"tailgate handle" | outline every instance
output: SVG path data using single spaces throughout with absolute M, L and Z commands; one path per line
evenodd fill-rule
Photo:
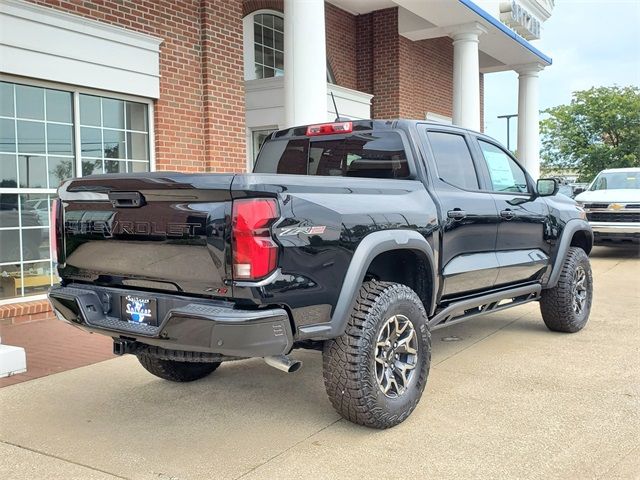
M 119 208 L 135 208 L 143 206 L 145 202 L 144 196 L 139 192 L 109 192 L 109 199 L 114 207 Z

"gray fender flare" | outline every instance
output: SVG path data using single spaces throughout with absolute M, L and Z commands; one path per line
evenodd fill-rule
M 570 219 L 563 229 L 556 253 L 554 259 L 551 272 L 547 281 L 543 286 L 543 288 L 552 288 L 557 285 L 562 269 L 563 264 L 571 244 L 572 239 L 575 233 L 579 231 L 583 231 L 587 234 L 592 246 L 593 244 L 593 233 L 588 221 L 581 219 Z
M 343 281 L 339 297 L 332 314 L 330 322 L 304 326 L 299 328 L 299 338 L 328 339 L 338 337 L 344 333 L 348 317 L 364 279 L 366 272 L 374 258 L 383 252 L 402 249 L 407 250 L 416 250 L 424 253 L 430 265 L 433 298 L 431 300 L 431 306 L 433 310 L 438 289 L 436 261 L 433 250 L 425 238 L 416 231 L 408 230 L 385 230 L 369 234 L 361 241 L 354 253 Z

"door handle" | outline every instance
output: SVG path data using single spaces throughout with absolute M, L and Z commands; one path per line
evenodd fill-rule
M 113 208 L 137 208 L 142 206 L 146 203 L 143 195 L 139 192 L 109 192 L 108 197 L 112 204 Z
M 467 214 L 466 213 L 466 212 L 458 208 L 457 208 L 447 212 L 447 217 L 456 220 L 461 220 L 465 218 Z
M 500 212 L 501 219 L 502 218 L 506 220 L 511 220 L 516 216 L 515 212 L 509 209 L 505 209 Z

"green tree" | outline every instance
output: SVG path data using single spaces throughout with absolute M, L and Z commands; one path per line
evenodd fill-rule
M 548 117 L 541 121 L 541 134 L 542 144 L 541 155 L 543 171 L 562 170 L 569 169 L 578 171 L 581 181 L 590 181 L 600 171 L 607 168 L 640 167 L 640 89 L 632 86 L 624 87 L 613 86 L 593 88 L 582 91 L 574 92 L 571 103 L 544 110 Z

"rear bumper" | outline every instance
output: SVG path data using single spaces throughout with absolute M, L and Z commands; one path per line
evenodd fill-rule
M 289 353 L 294 343 L 288 314 L 284 309 L 276 308 L 260 310 L 242 310 L 234 308 L 233 304 L 226 302 L 218 302 L 166 294 L 145 293 L 157 299 L 158 309 L 158 326 L 127 322 L 120 319 L 120 297 L 129 294 L 141 294 L 145 292 L 86 285 L 55 286 L 50 289 L 49 299 L 58 318 L 78 326 L 84 330 L 155 346 L 170 350 L 177 350 L 212 353 L 240 357 L 262 357 Z

